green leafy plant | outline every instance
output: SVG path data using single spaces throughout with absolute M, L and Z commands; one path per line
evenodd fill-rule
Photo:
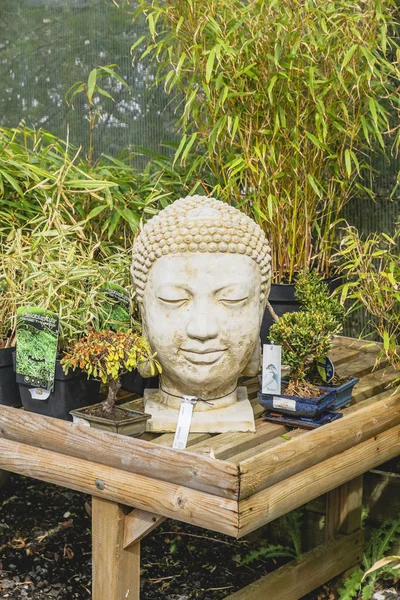
M 121 85 L 129 89 L 128 85 L 125 81 L 115 70 L 116 64 L 109 64 L 111 65 L 101 66 L 92 69 L 86 82 L 80 81 L 74 83 L 69 89 L 66 94 L 66 101 L 74 108 L 73 102 L 77 95 L 84 94 L 88 104 L 88 115 L 87 119 L 89 124 L 89 147 L 87 159 L 90 167 L 93 162 L 93 136 L 96 123 L 102 114 L 96 106 L 96 93 L 115 101 L 111 94 L 99 85 L 99 81 L 105 78 L 116 81 Z
M 140 0 L 138 12 L 146 17 L 150 34 L 135 41 L 131 49 L 141 58 L 152 56 L 157 81 L 180 101 L 182 138 L 175 154 L 175 163 L 191 160 L 193 169 L 210 175 L 202 179 L 207 191 L 249 212 L 266 230 L 272 245 L 274 279 L 278 282 L 291 282 L 297 270 L 315 266 L 321 275 L 329 276 L 332 246 L 344 205 L 356 194 L 371 195 L 372 191 L 363 175 L 369 172 L 371 150 L 385 151 L 385 133 L 392 131 L 390 114 L 398 115 L 398 48 L 395 35 L 398 13 L 395 1 L 368 0 L 356 6 L 352 0 L 331 1 L 317 0 L 250 0 L 193 1 L 181 0 Z
M 400 341 L 400 255 L 399 251 L 400 233 L 400 221 L 392 238 L 384 233 L 371 235 L 364 241 L 355 228 L 348 227 L 342 240 L 337 258 L 341 262 L 341 267 L 348 280 L 342 287 L 341 297 L 343 302 L 348 298 L 355 300 L 358 306 L 363 306 L 370 316 L 370 324 L 383 342 L 383 348 L 378 358 L 384 355 L 394 368 L 400 369 L 400 355 L 398 349 Z
M 373 531 L 369 540 L 365 547 L 362 564 L 362 568 L 356 570 L 347 578 L 343 581 L 343 586 L 339 591 L 339 600 L 350 600 L 359 596 L 362 600 L 370 600 L 374 592 L 375 584 L 379 576 L 396 576 L 396 573 L 392 571 L 393 566 L 397 573 L 399 565 L 392 565 L 392 563 L 397 561 L 399 557 L 392 556 L 384 558 L 400 535 L 400 514 L 396 519 L 383 523 L 382 526 Z
M 305 271 L 300 273 L 296 281 L 295 293 L 300 302 L 301 307 L 300 312 L 286 313 L 275 323 L 271 327 L 269 335 L 271 341 L 282 346 L 282 359 L 284 364 L 290 367 L 290 381 L 286 390 L 286 394 L 306 397 L 316 392 L 315 387 L 308 382 L 307 378 L 315 368 L 316 361 L 327 354 L 332 345 L 332 336 L 341 330 L 344 314 L 338 300 L 332 297 L 327 286 L 316 272 L 310 271 Z
M 61 361 L 66 374 L 70 368 L 74 369 L 79 368 L 88 374 L 100 379 L 103 383 L 108 384 L 108 395 L 102 406 L 103 412 L 110 413 L 114 407 L 120 385 L 120 376 L 135 369 L 138 365 L 145 362 L 151 366 L 153 375 L 162 370 L 161 366 L 155 358 L 146 339 L 130 330 L 125 332 L 108 330 L 106 331 L 90 331 L 88 335 L 76 342 Z

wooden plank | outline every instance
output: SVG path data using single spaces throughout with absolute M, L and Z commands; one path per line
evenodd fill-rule
M 363 475 L 359 475 L 358 477 L 334 489 L 327 494 L 326 505 L 325 535 L 327 541 L 331 539 L 339 533 L 348 534 L 353 532 L 361 527 L 363 488 Z
M 239 533 L 240 537 L 277 518 L 319 496 L 341 485 L 374 467 L 398 455 L 400 450 L 400 425 L 376 435 L 370 439 L 298 473 L 241 501 L 239 505 Z M 295 440 L 288 444 L 296 444 Z
M 0 437 L 13 440 L 73 457 L 85 459 L 134 473 L 146 475 L 150 473 L 155 478 L 230 498 L 238 498 L 238 472 L 236 466 L 225 462 L 198 455 L 167 448 L 145 441 L 74 424 L 58 419 L 54 419 L 37 414 L 7 407 L 0 405 Z
M 234 454 L 255 446 L 260 443 L 270 440 L 280 435 L 284 434 L 287 430 L 284 426 L 278 425 L 261 420 L 256 421 L 256 433 L 252 432 L 240 433 L 230 433 L 220 434 L 214 437 L 195 444 L 191 448 L 191 452 L 201 452 L 206 448 L 210 448 L 216 458 L 225 459 L 225 460 Z
M 376 356 L 374 353 L 370 353 L 360 352 L 359 356 L 354 360 L 342 364 L 337 367 L 336 371 L 339 377 L 361 377 L 370 374 L 374 367 L 376 363 Z M 383 363 L 379 366 L 382 368 L 386 365 Z
M 164 433 L 166 434 L 161 434 L 153 440 L 153 444 L 154 443 L 168 447 L 172 447 L 173 441 L 174 441 L 175 433 Z M 189 434 L 187 443 L 187 447 L 192 446 L 198 442 L 211 438 L 213 434 L 205 433 L 192 433 L 194 434 Z
M 285 431 L 279 436 L 263 443 L 253 448 L 250 448 L 240 453 L 232 455 L 229 459 L 232 462 L 239 465 L 240 463 L 281 445 L 284 445 L 293 440 L 307 433 L 307 430 L 299 429 L 290 430 L 289 428 L 285 428 Z
M 363 400 L 367 399 L 393 387 L 395 381 L 399 376 L 399 371 L 390 366 L 373 372 L 361 378 L 360 382 L 354 388 L 352 399 L 352 405 Z
M 359 356 L 360 352 L 357 350 L 350 350 L 346 347 L 335 347 L 329 351 L 329 356 L 333 363 L 335 368 L 342 364 L 353 360 Z
M 124 523 L 123 542 L 123 548 L 126 548 L 135 543 L 141 540 L 162 523 L 166 518 L 140 509 L 135 509 L 126 515 Z
M 129 506 L 133 506 L 157 514 L 211 529 L 233 536 L 237 536 L 238 514 L 236 501 L 130 472 L 74 457 L 66 457 L 55 452 L 0 438 L 0 468 L 5 468 L 10 471 L 76 490 Z
M 333 343 L 335 348 L 338 347 L 345 347 L 350 350 L 360 350 L 363 352 L 371 353 L 376 355 L 383 346 L 382 342 L 373 342 L 369 340 L 360 340 L 353 338 L 345 336 L 334 336 Z
M 363 548 L 363 534 L 360 530 L 350 535 L 341 536 L 304 554 L 298 559 L 261 578 L 243 589 L 228 596 L 225 600 L 298 600 L 319 586 L 361 561 Z
M 239 463 L 240 473 L 240 497 L 244 498 L 293 475 L 320 462 L 336 455 L 400 423 L 400 393 L 398 393 L 349 415 L 315 430 L 310 431 L 286 444 L 282 444 Z
M 125 514 L 123 508 L 116 503 L 100 498 L 94 497 L 92 501 L 92 534 L 93 556 L 93 589 L 92 594 L 93 600 L 139 600 L 140 596 L 140 541 L 127 549 L 123 548 L 122 544 Z

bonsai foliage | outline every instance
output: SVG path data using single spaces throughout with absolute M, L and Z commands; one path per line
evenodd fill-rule
M 313 386 L 306 381 L 308 375 L 314 371 L 316 361 L 320 358 L 326 356 L 332 344 L 332 336 L 340 331 L 344 314 L 337 299 L 331 297 L 327 286 L 315 272 L 301 272 L 297 278 L 295 290 L 301 305 L 300 312 L 286 313 L 271 327 L 269 337 L 273 342 L 282 346 L 282 362 L 290 367 L 290 382 L 286 392 L 290 395 L 308 396 L 313 393 Z
M 355 299 L 358 305 L 363 306 L 371 317 L 370 324 L 383 342 L 383 348 L 380 356 L 384 355 L 392 366 L 400 370 L 400 356 L 398 348 L 400 341 L 400 255 L 399 251 L 400 233 L 400 222 L 398 222 L 396 231 L 393 237 L 386 234 L 373 234 L 363 241 L 356 229 L 348 227 L 346 235 L 341 242 L 340 251 L 337 258 L 342 262 L 342 268 L 349 280 L 342 288 L 342 302 L 347 298 Z
M 108 395 L 102 406 L 104 411 L 110 413 L 114 407 L 120 385 L 120 376 L 135 369 L 140 363 L 146 363 L 151 367 L 152 376 L 161 371 L 161 366 L 152 353 L 146 338 L 129 330 L 125 332 L 108 330 L 104 331 L 95 331 L 91 330 L 88 335 L 77 341 L 61 361 L 66 374 L 70 368 L 79 368 L 89 375 L 100 379 L 103 383 L 108 384 Z
M 142 56 L 153 56 L 157 83 L 163 81 L 166 91 L 176 95 L 182 108 L 182 138 L 174 158 L 185 163 L 189 157 L 191 173 L 196 173 L 206 190 L 252 214 L 265 229 L 272 243 L 274 277 L 278 281 L 291 281 L 298 270 L 315 265 L 321 274 L 329 275 L 331 248 L 343 206 L 361 189 L 364 197 L 372 193 L 360 176 L 369 166 L 370 149 L 385 148 L 384 133 L 391 131 L 390 114 L 398 115 L 398 56 L 395 35 L 398 10 L 394 1 L 369 0 L 359 3 L 349 0 L 279 0 L 219 0 L 139 0 L 139 10 L 147 18 L 149 37 L 137 39 L 132 48 L 140 56 L 139 49 L 147 42 Z

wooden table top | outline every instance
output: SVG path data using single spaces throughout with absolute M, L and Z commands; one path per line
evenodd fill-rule
M 145 434 L 140 438 L 129 438 L 0 405 L 0 468 L 53 483 L 234 536 L 240 537 L 400 454 L 400 392 L 392 387 L 399 373 L 383 362 L 374 370 L 377 346 L 339 336 L 330 355 L 340 376 L 355 376 L 361 378 L 354 390 L 351 406 L 343 410 L 343 418 L 312 431 L 291 428 L 267 422 L 259 418 L 264 409 L 257 403 L 258 379 L 248 380 L 247 385 L 256 418 L 256 433 L 190 434 L 186 451 L 171 449 L 174 434 Z M 129 405 L 140 406 L 140 401 L 136 400 Z

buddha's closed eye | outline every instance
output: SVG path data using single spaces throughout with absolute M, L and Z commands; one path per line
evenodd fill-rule
M 158 299 L 165 304 L 178 307 L 179 306 L 181 306 L 186 303 L 189 299 L 190 298 L 183 298 L 185 297 L 179 298 L 165 298 L 158 296 Z
M 240 305 L 245 303 L 248 298 L 249 297 L 246 297 L 242 298 L 235 299 L 225 298 L 220 298 L 220 302 L 226 305 Z

